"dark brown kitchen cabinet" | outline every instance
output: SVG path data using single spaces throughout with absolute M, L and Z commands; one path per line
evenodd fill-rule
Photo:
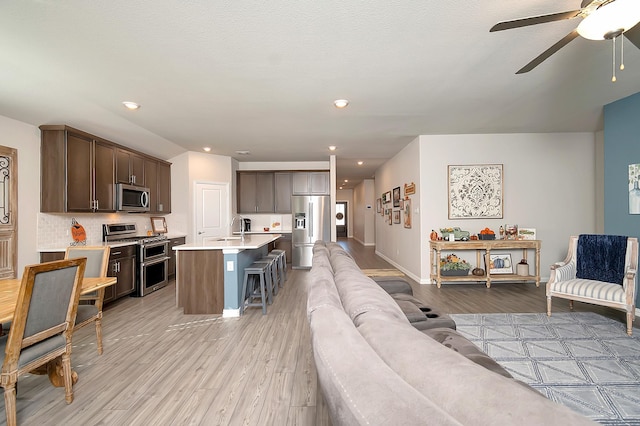
M 136 281 L 136 245 L 126 245 L 128 246 L 112 247 L 111 249 L 107 275 L 113 277 L 117 277 L 117 283 L 113 286 L 114 290 L 113 299 L 108 300 L 114 300 L 132 293 L 135 291 Z M 107 302 L 107 294 L 105 294 L 105 302 Z
M 136 153 L 123 149 L 118 149 L 117 152 L 116 175 L 117 183 L 131 184 L 145 187 L 145 171 L 144 169 L 145 161 L 144 157 Z
M 122 146 L 74 128 L 63 125 L 42 125 L 41 133 L 41 212 L 54 213 L 79 212 L 116 212 L 115 183 L 132 183 L 150 188 L 150 213 L 171 214 L 171 163 L 127 149 Z
M 176 271 L 176 251 L 173 250 L 173 247 L 185 244 L 187 238 L 183 237 L 177 237 L 169 239 L 169 252 L 168 275 L 169 280 L 175 279 Z
M 279 213 L 291 213 L 292 178 L 291 173 L 281 172 L 274 172 L 274 197 L 275 199 L 274 212 Z
M 149 203 L 150 213 L 157 213 L 158 195 L 157 164 L 157 161 L 150 159 L 144 158 L 144 177 L 145 187 L 149 188 Z
M 157 213 L 164 214 L 171 213 L 171 164 L 159 161 L 157 168 L 157 181 L 158 185 L 156 209 Z
M 274 174 L 267 172 L 240 172 L 238 175 L 238 207 L 239 213 L 274 213 Z
M 42 135 L 41 152 L 41 212 L 115 212 L 114 184 L 115 162 L 115 147 L 109 143 L 93 136 L 64 126 L 41 126 Z

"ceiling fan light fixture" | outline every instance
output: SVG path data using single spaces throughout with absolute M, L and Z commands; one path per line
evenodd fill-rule
M 577 32 L 583 37 L 592 40 L 601 40 L 614 38 L 633 27 L 640 22 L 640 1 L 636 0 L 617 0 L 598 8 L 583 19 L 577 28 Z
M 138 103 L 131 101 L 123 101 L 122 103 L 127 109 L 132 110 L 136 110 L 140 108 L 140 106 Z

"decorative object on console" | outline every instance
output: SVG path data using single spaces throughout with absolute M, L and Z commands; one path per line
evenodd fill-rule
M 507 224 L 504 226 L 505 232 L 504 239 L 509 240 L 516 240 L 518 235 L 518 225 L 511 225 Z
M 490 259 L 489 272 L 492 274 L 509 274 L 513 273 L 513 267 L 511 258 L 511 254 L 491 254 Z
M 480 232 L 477 237 L 481 240 L 495 240 L 495 232 L 489 228 L 487 227 L 480 231 Z
M 536 229 L 534 228 L 518 228 L 518 239 L 525 240 L 535 240 L 536 238 Z
M 485 272 L 484 269 L 477 267 L 472 270 L 472 274 L 476 276 L 484 276 Z
M 430 234 L 430 240 L 434 241 L 437 240 L 438 236 L 437 232 L 436 231 L 432 229 L 432 230 Z
M 448 165 L 448 219 L 485 218 L 503 218 L 503 167 L 501 163 L 493 165 Z
M 458 241 L 465 241 L 469 240 L 470 232 L 461 230 L 459 227 L 451 227 L 449 228 L 441 228 L 440 230 L 442 235 L 445 240 L 447 239 L 451 240 L 449 235 L 453 234 L 454 236 L 453 240 Z
M 440 274 L 443 276 L 464 276 L 468 275 L 471 265 L 464 260 L 459 258 L 456 254 L 450 254 L 445 258 L 441 258 L 440 263 Z
M 516 271 L 517 275 L 529 276 L 529 266 L 526 260 L 527 259 L 522 259 L 516 266 Z

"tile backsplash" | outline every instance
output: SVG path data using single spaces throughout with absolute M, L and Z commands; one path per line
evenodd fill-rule
M 109 214 L 56 214 L 38 213 L 38 222 L 37 243 L 39 248 L 54 247 L 67 247 L 73 240 L 71 234 L 72 220 L 75 219 L 85 230 L 87 237 L 87 244 L 93 244 L 102 242 L 102 225 L 106 223 L 136 223 L 139 234 L 145 234 L 147 230 L 151 230 L 151 223 L 148 215 L 108 213 Z

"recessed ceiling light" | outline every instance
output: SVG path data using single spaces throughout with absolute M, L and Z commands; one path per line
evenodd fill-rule
M 330 146 L 328 147 L 330 151 L 334 151 L 338 148 L 335 146 Z
M 346 99 L 337 99 L 339 100 L 335 100 L 334 103 L 335 107 L 339 108 L 341 109 L 346 107 L 347 105 L 348 107 L 349 101 Z
M 127 109 L 132 110 L 136 110 L 140 108 L 140 105 L 134 102 L 130 101 L 123 101 L 122 103 Z
M 338 188 L 341 190 L 344 188 L 341 186 Z
M 344 182 L 347 183 L 348 183 L 348 179 L 344 179 Z
M 362 165 L 365 163 L 362 161 L 358 161 L 357 163 L 358 165 Z
M 211 150 L 211 148 L 207 146 L 208 147 L 203 147 L 203 150 L 206 152 L 210 152 Z
M 250 151 L 246 150 L 239 150 L 235 152 L 237 153 L 235 154 L 242 155 L 250 155 Z

